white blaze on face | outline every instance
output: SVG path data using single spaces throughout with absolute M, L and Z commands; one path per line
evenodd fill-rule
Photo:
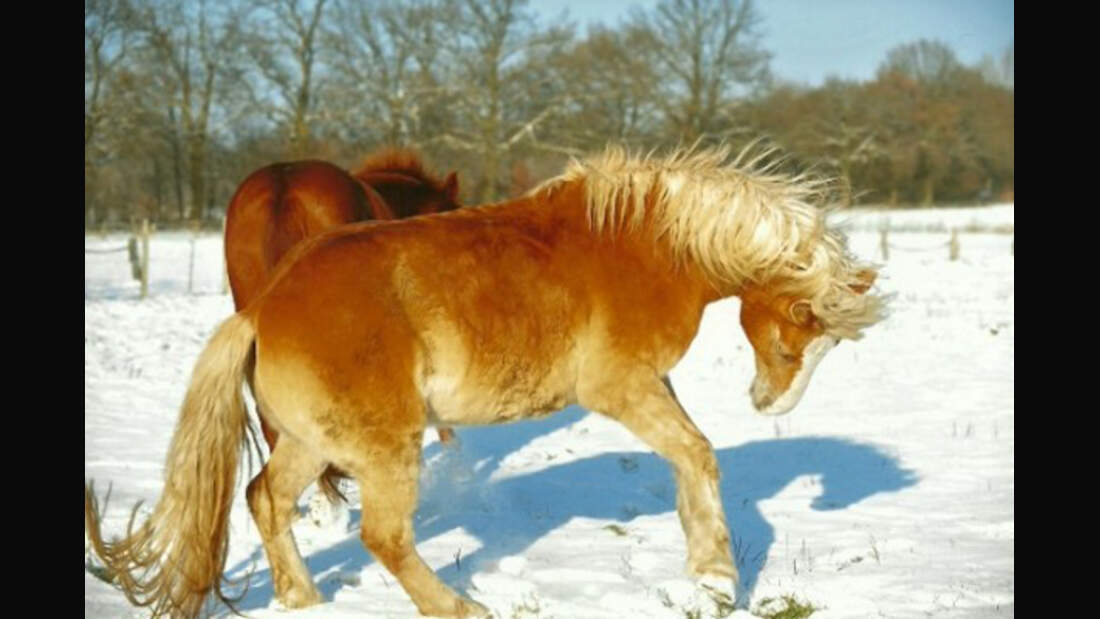
M 765 415 L 779 415 L 789 412 L 800 400 L 816 367 L 826 353 L 834 347 L 839 342 L 835 337 L 823 335 L 809 342 L 803 351 L 801 367 L 792 380 L 789 388 L 769 405 L 758 409 L 759 413 Z M 754 404 L 757 400 L 758 385 L 753 384 Z M 759 372 L 755 383 L 761 382 Z

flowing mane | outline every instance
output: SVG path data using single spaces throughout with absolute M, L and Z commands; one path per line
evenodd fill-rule
M 426 171 L 421 156 L 414 149 L 390 147 L 381 149 L 366 157 L 358 167 L 352 172 L 352 176 L 368 182 L 372 175 L 396 174 L 406 176 L 428 186 L 437 193 L 443 193 L 446 189 L 446 182 Z
M 761 163 L 775 151 L 766 150 L 750 157 L 751 145 L 726 165 L 731 149 L 726 145 L 710 148 L 681 148 L 665 156 L 633 156 L 623 147 L 611 146 L 602 153 L 581 160 L 573 159 L 563 174 L 538 185 L 530 194 L 554 190 L 567 182 L 584 182 L 589 221 L 594 231 L 635 231 L 648 219 L 657 238 L 664 239 L 677 256 L 695 261 L 716 285 L 736 287 L 768 283 L 792 295 L 810 299 L 814 312 L 835 336 L 858 340 L 861 330 L 882 319 L 883 298 L 856 292 L 873 266 L 857 262 L 847 250 L 844 235 L 825 226 L 825 202 L 832 180 L 805 174 L 791 176 L 775 171 L 779 162 Z

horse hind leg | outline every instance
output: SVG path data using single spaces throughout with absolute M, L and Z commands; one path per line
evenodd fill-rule
M 306 487 L 324 469 L 326 462 L 308 450 L 292 437 L 284 434 L 279 437 L 270 458 L 262 470 L 248 485 L 246 494 L 250 509 L 261 535 L 270 566 L 275 597 L 288 608 L 300 608 L 321 602 L 322 598 L 315 586 L 297 548 L 291 529 L 296 511 L 296 501 Z
M 259 399 L 255 397 L 256 389 L 254 384 L 255 380 L 255 368 L 253 359 L 252 364 L 245 373 L 246 380 L 249 392 L 253 397 L 256 415 L 260 422 L 261 430 L 262 435 L 269 448 L 269 453 L 273 453 L 279 436 L 279 433 L 267 422 L 260 403 Z
M 378 435 L 356 452 L 361 456 L 353 463 L 341 463 L 341 467 L 351 472 L 360 484 L 362 507 L 361 539 L 368 550 L 399 582 L 423 615 L 447 617 L 489 617 L 488 608 L 459 595 L 439 579 L 418 554 L 415 547 L 413 517 L 417 504 L 421 444 L 423 427 L 403 434 L 395 429 L 388 429 L 385 435 Z

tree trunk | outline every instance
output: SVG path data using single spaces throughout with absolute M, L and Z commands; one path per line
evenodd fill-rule
M 308 147 L 308 129 L 306 125 L 304 110 L 299 107 L 295 112 L 295 116 L 293 122 L 291 146 L 292 157 L 296 159 L 304 158 Z
M 158 222 L 163 208 L 163 175 L 161 163 L 159 156 L 154 156 L 153 160 L 154 172 L 153 170 L 154 208 L 155 215 L 153 220 Z
M 183 191 L 182 157 L 179 140 L 179 134 L 175 120 L 173 107 L 169 107 L 168 113 L 172 131 L 170 139 L 172 162 L 172 182 L 179 221 L 186 219 Z
M 196 135 L 189 140 L 189 182 L 191 194 L 191 206 L 190 219 L 194 221 L 201 221 L 205 213 L 205 186 L 204 167 L 205 149 L 204 136 Z
M 499 174 L 501 157 L 499 140 L 500 134 L 501 115 L 500 104 L 501 90 L 495 66 L 489 75 L 488 86 L 490 101 L 488 116 L 485 120 L 483 132 L 484 165 L 481 203 L 491 202 L 497 198 L 497 182 Z

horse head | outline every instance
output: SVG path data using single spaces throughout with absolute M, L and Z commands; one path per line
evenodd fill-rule
M 767 415 L 781 415 L 790 411 L 800 400 L 816 367 L 826 354 L 839 343 L 843 336 L 829 328 L 828 320 L 815 311 L 816 301 L 770 290 L 763 286 L 752 286 L 742 292 L 740 320 L 744 331 L 754 350 L 756 373 L 750 391 L 753 404 L 759 413 Z M 862 295 L 870 288 L 876 277 L 875 270 L 866 269 L 856 272 L 851 280 L 843 285 L 848 295 Z
M 376 192 L 388 206 L 395 218 L 400 218 L 444 212 L 459 208 L 457 172 L 452 172 L 442 180 L 425 170 L 423 162 L 416 152 L 408 149 L 388 149 L 376 154 L 363 163 L 353 176 Z

